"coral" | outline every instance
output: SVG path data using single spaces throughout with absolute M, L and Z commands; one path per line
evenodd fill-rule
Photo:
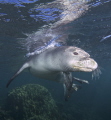
M 11 112 L 3 110 L 0 106 L 0 120 L 13 120 L 15 119 L 11 118 L 10 113 Z
M 51 95 L 45 87 L 35 84 L 29 84 L 21 87 L 16 88 L 9 92 L 7 100 L 7 109 L 8 111 L 11 110 L 11 116 L 16 120 L 55 120 L 60 119 L 57 117 L 59 117 L 58 113 L 58 109 L 56 105 L 54 100 L 53 100 Z

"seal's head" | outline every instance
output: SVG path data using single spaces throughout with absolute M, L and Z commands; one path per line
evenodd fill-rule
M 95 70 L 98 66 L 98 65 L 94 59 L 90 58 L 90 55 L 88 53 L 81 49 L 76 47 L 69 47 L 65 49 L 64 57 L 65 55 L 66 57 L 65 56 L 66 65 L 71 67 L 66 67 L 70 69 L 72 70 L 70 71 L 78 71 L 91 72 Z

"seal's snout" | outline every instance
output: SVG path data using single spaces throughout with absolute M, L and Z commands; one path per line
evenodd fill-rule
M 96 68 L 97 70 L 98 65 L 96 61 L 94 59 L 90 58 L 90 62 L 89 66 L 92 70 L 93 72 Z
M 74 71 L 78 71 L 91 72 L 95 70 L 96 68 L 97 70 L 98 65 L 96 61 L 94 59 L 87 57 L 85 58 L 83 58 L 73 63 L 72 64 Z

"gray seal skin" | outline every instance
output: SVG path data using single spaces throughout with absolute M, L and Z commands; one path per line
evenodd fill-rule
M 64 92 L 65 100 L 67 100 L 70 95 L 73 91 L 77 91 L 80 86 L 73 84 L 73 80 L 74 82 L 75 80 L 82 83 L 88 83 L 88 81 L 82 80 L 72 77 L 72 76 L 71 72 L 80 71 L 87 72 L 91 72 L 95 70 L 98 66 L 98 65 L 94 59 L 90 58 L 90 56 L 88 53 L 81 49 L 77 47 L 69 46 L 63 46 L 59 47 L 56 47 L 50 48 L 43 52 L 39 54 L 34 55 L 25 63 L 22 66 L 9 81 L 6 86 L 7 88 L 11 82 L 12 82 L 14 78 L 20 74 L 24 69 L 29 68 L 29 70 L 31 73 L 39 78 L 56 81 L 59 82 L 63 83 L 64 88 Z

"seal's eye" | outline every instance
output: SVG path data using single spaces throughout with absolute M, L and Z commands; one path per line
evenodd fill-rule
M 76 52 L 73 53 L 74 55 L 78 55 L 78 53 Z

